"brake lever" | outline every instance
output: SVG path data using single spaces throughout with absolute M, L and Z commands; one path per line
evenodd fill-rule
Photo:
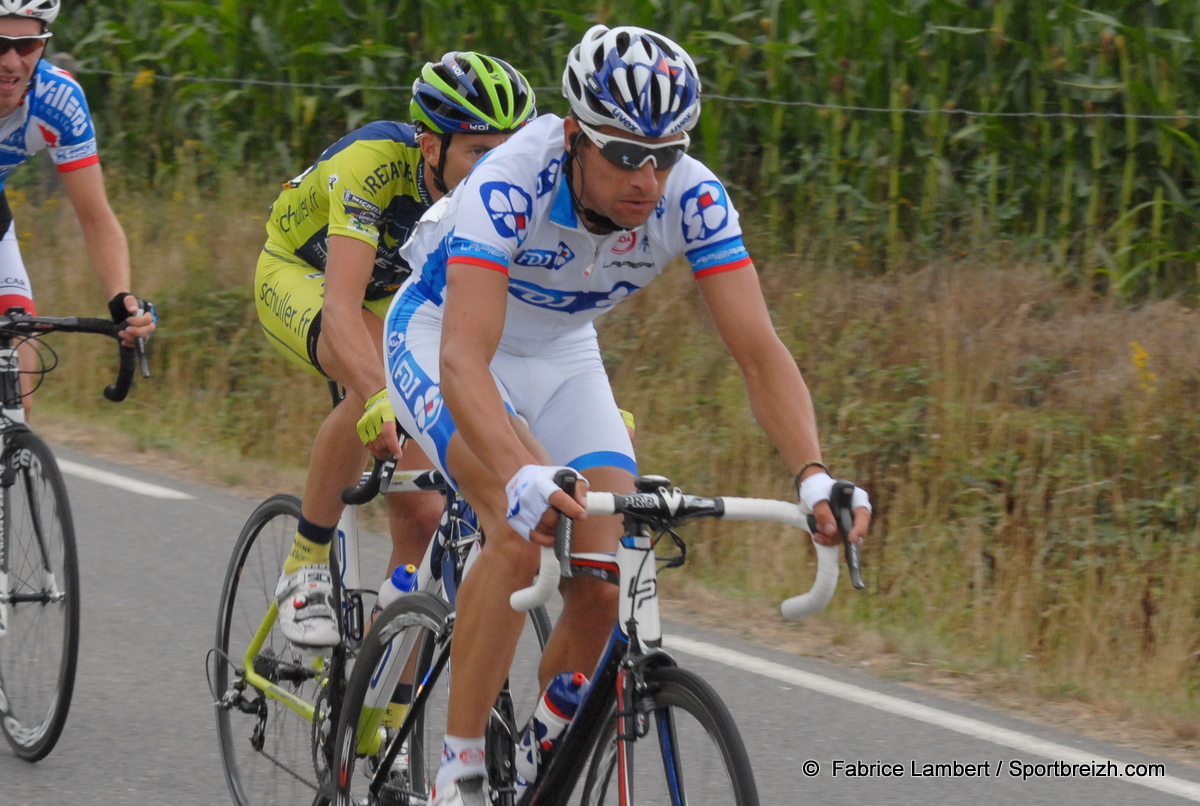
M 571 556 L 574 520 L 560 512 L 556 529 L 555 542 L 555 553 L 559 560 L 562 577 L 567 578 L 572 577 Z M 566 493 L 573 498 L 578 477 L 573 470 L 560 470 L 555 474 L 554 481 Z
M 849 541 L 849 535 L 853 527 L 854 517 L 852 505 L 854 485 L 847 481 L 835 481 L 830 494 L 829 503 L 838 526 L 843 542 L 845 556 L 853 586 L 860 591 L 866 586 L 861 577 L 860 544 Z M 817 523 L 814 515 L 810 514 L 807 516 L 809 532 L 815 534 L 817 529 Z
M 838 525 L 842 537 L 846 559 L 852 584 L 858 590 L 865 589 L 865 584 L 861 577 L 860 554 L 860 544 L 849 541 L 849 535 L 853 528 L 854 518 L 852 503 L 854 485 L 846 481 L 836 481 L 832 489 L 829 502 Z

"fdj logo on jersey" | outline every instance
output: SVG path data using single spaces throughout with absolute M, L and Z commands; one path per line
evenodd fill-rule
M 687 242 L 707 239 L 724 227 L 728 220 L 728 205 L 724 188 L 717 182 L 709 181 L 700 184 L 684 193 L 681 199 L 683 234 Z
M 544 268 L 557 271 L 574 259 L 575 254 L 568 245 L 560 241 L 557 251 L 551 250 L 526 250 L 517 254 L 513 262 L 519 265 Z
M 404 346 L 405 340 L 405 333 L 394 330 L 388 332 L 386 349 L 388 357 L 392 357 Z
M 532 210 L 532 201 L 529 195 L 521 188 L 502 182 L 487 182 L 481 186 L 480 191 L 483 202 L 498 233 L 504 238 L 515 238 L 519 246 L 523 242 L 527 233 L 530 215 Z
M 435 424 L 444 407 L 440 393 L 440 387 L 418 366 L 414 363 L 409 355 L 403 355 L 393 367 L 392 378 L 396 389 L 409 406 L 419 431 L 426 432 Z

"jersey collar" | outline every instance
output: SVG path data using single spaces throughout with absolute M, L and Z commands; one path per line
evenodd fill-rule
M 574 230 L 580 226 L 578 217 L 575 211 L 570 189 L 567 185 L 567 172 L 563 168 L 568 156 L 564 150 L 559 162 L 558 175 L 549 216 L 552 222 L 561 226 Z

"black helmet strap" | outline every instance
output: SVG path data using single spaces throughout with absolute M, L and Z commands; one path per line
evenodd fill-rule
M 563 162 L 562 167 L 575 210 L 585 221 L 594 226 L 609 232 L 623 231 L 629 231 L 633 228 L 621 226 L 608 217 L 583 205 L 580 197 L 576 194 L 573 184 L 574 165 L 578 163 L 575 155 L 579 134 L 575 134 L 570 141 L 570 148 Z M 581 185 L 584 180 L 582 167 L 580 167 Z
M 440 135 L 440 152 L 437 165 L 432 169 L 434 185 L 437 190 L 442 194 L 447 194 L 449 190 L 444 180 L 444 171 L 446 163 L 448 150 L 452 136 L 452 132 L 442 132 Z

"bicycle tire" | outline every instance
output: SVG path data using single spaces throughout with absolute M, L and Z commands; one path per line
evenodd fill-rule
M 646 691 L 636 699 L 635 711 L 644 716 L 646 732 L 626 750 L 633 756 L 632 801 L 640 806 L 675 804 L 737 806 L 758 806 L 759 801 L 749 757 L 732 716 L 713 688 L 699 676 L 682 668 L 666 666 L 649 669 L 645 672 Z M 617 768 L 617 723 L 615 702 L 601 728 L 603 732 L 589 763 L 580 804 L 584 806 L 611 806 L 620 802 Z
M 392 767 L 396 771 L 375 798 L 370 797 L 366 786 L 387 746 L 381 739 L 378 710 L 373 718 L 363 709 L 374 687 L 376 696 L 392 693 L 382 689 L 388 682 L 379 680 L 385 659 L 401 664 L 393 672 L 403 682 L 423 681 L 429 688 L 429 697 L 439 699 L 438 711 L 445 707 L 437 679 L 426 679 L 435 656 L 439 636 L 446 629 L 451 610 L 444 600 L 427 592 L 413 592 L 402 596 L 383 610 L 366 636 L 347 684 L 340 718 L 334 738 L 334 804 L 405 804 L 429 801 L 430 770 L 427 765 L 428 715 L 435 707 L 427 701 L 414 718 L 414 728 L 409 740 L 408 764 Z
M 362 646 L 346 689 L 334 745 L 335 803 L 340 805 L 407 806 L 432 802 L 431 790 L 440 761 L 447 699 L 446 685 L 428 676 L 438 657 L 438 640 L 452 611 L 444 599 L 424 591 L 404 595 L 382 612 Z M 362 751 L 365 732 L 377 730 L 375 724 L 363 717 L 365 703 L 373 683 L 379 685 L 380 663 L 394 654 L 396 658 L 412 657 L 411 672 L 400 676 L 423 681 L 428 688 L 427 699 L 415 716 L 405 752 L 407 763 L 394 768 L 393 778 L 373 797 L 366 788 L 387 745 L 381 742 L 374 753 Z M 522 644 L 535 640 L 539 655 L 549 637 L 551 625 L 544 607 L 531 610 Z M 510 763 L 515 745 L 511 712 L 507 714 L 510 725 L 497 725 L 494 717 L 489 723 L 488 752 L 504 747 Z M 520 700 L 531 708 L 539 692 L 534 673 L 531 686 Z M 356 774 L 356 768 L 366 767 L 366 775 Z
M 274 600 L 276 584 L 293 541 L 302 505 L 298 497 L 280 494 L 267 499 L 254 511 L 241 530 L 227 569 L 220 601 L 212 675 L 219 744 L 224 771 L 233 801 L 240 806 L 263 806 L 321 801 L 321 778 L 315 763 L 313 722 L 245 682 L 243 658 Z M 339 647 L 317 652 L 296 650 L 283 636 L 276 625 L 271 625 L 252 665 L 261 675 L 281 686 L 295 698 L 314 705 L 329 696 L 322 670 L 336 669 L 340 665 L 333 656 L 343 650 Z
M 60 737 L 69 712 L 76 673 L 80 625 L 79 574 L 74 530 L 66 489 L 57 463 L 48 445 L 26 428 L 8 431 L 2 463 L 4 530 L 3 569 L 7 574 L 8 603 L 7 634 L 0 644 L 0 727 L 17 756 L 34 763 L 50 753 Z M 45 680 L 26 682 L 26 676 L 37 677 L 40 670 Z

